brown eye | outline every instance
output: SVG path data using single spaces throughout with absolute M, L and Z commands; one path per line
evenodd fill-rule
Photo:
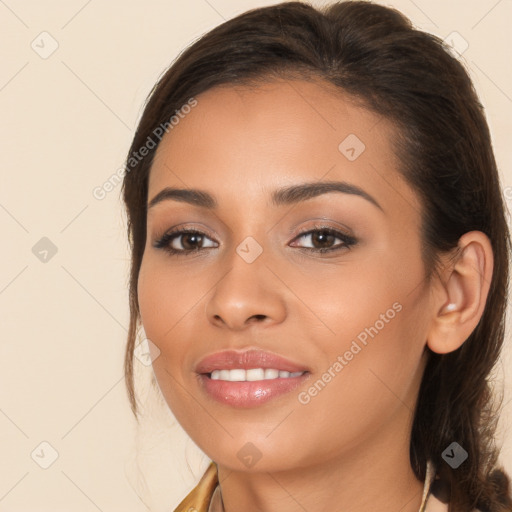
M 317 231 L 311 234 L 312 238 L 311 239 L 315 248 L 324 248 L 329 247 L 333 243 L 336 238 L 335 236 L 326 231 Z
M 205 249 L 218 247 L 218 244 L 204 233 L 198 230 L 192 229 L 182 229 L 166 233 L 153 245 L 157 248 L 163 249 L 172 255 L 188 255 L 201 252 Z M 310 239 L 312 243 L 312 247 L 306 247 L 291 245 L 309 251 L 319 253 L 323 253 L 345 249 L 357 243 L 357 239 L 352 236 L 342 233 L 331 228 L 321 228 L 312 229 L 299 235 L 295 240 L 306 239 Z M 335 244 L 335 240 L 340 240 L 340 243 Z
M 188 254 L 192 252 L 197 252 L 201 249 L 206 248 L 217 247 L 213 241 L 213 245 L 204 245 L 208 241 L 212 242 L 210 238 L 204 233 L 200 231 L 192 229 L 183 229 L 164 234 L 154 245 L 156 248 L 160 248 L 165 250 L 172 254 Z
M 308 239 L 312 241 L 312 247 L 303 247 L 303 249 L 314 252 L 318 252 L 322 253 L 326 252 L 339 250 L 344 248 L 348 248 L 357 243 L 357 240 L 353 237 L 329 228 L 316 228 L 318 229 L 313 229 L 299 235 L 295 240 Z M 340 240 L 341 243 L 333 245 L 336 240 Z
M 204 236 L 196 233 L 184 233 L 177 237 L 171 242 L 171 246 L 175 249 L 178 249 L 174 244 L 177 240 L 179 246 L 179 240 L 181 236 L 181 245 L 183 249 L 187 250 L 191 250 L 198 249 L 202 244 Z

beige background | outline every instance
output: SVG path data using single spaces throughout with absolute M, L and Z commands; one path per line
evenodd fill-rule
M 277 2 L 257 0 L 120 1 L 84 0 L 41 2 L 34 0 L 0 0 L 0 39 L 3 61 L 0 69 L 1 151 L 0 227 L 2 234 L 0 281 L 1 340 L 0 347 L 0 511 L 171 511 L 195 483 L 208 463 L 153 394 L 147 399 L 150 418 L 143 421 L 138 435 L 128 405 L 123 379 L 122 359 L 128 320 L 127 293 L 128 250 L 125 235 L 125 222 L 117 188 L 101 200 L 94 199 L 92 190 L 106 181 L 123 164 L 144 99 L 160 74 L 183 48 L 207 30 L 249 8 Z M 456 31 L 460 36 L 451 37 L 462 52 L 488 116 L 504 187 L 512 187 L 512 76 L 510 65 L 512 0 L 396 0 L 387 3 L 401 9 L 417 26 L 444 38 Z M 511 393 L 510 340 L 497 377 L 507 385 L 499 440 L 504 442 L 502 461 L 512 474 Z M 143 391 L 152 370 L 141 363 L 138 367 Z M 53 255 L 47 241 L 38 242 L 46 236 L 58 251 Z M 506 188 L 507 197 L 512 201 L 512 188 Z

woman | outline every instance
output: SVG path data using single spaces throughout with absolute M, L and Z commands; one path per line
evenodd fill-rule
M 503 345 L 510 243 L 496 165 L 485 117 L 466 71 L 435 36 L 416 30 L 398 11 L 366 2 L 341 2 L 319 10 L 303 3 L 291 2 L 249 11 L 210 31 L 184 52 L 158 82 L 146 106 L 129 153 L 123 187 L 132 251 L 130 291 L 131 323 L 124 365 L 132 408 L 138 414 L 133 383 L 133 352 L 140 323 L 151 343 L 154 375 L 168 405 L 189 436 L 213 460 L 199 484 L 175 511 L 297 510 L 512 511 L 508 477 L 497 465 L 498 451 L 493 442 L 498 404 L 492 403 L 489 376 Z

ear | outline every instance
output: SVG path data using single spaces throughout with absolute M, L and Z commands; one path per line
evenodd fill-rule
M 467 339 L 476 327 L 484 311 L 492 277 L 494 260 L 492 248 L 489 238 L 481 231 L 472 231 L 465 234 L 459 239 L 457 257 L 440 273 L 444 282 L 438 282 L 434 289 L 433 298 L 433 315 L 427 338 L 427 346 L 434 352 L 442 354 L 451 352 L 459 348 Z

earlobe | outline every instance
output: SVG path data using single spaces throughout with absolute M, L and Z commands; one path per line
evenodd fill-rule
M 434 353 L 448 353 L 458 349 L 471 334 L 479 322 L 484 310 L 491 282 L 493 267 L 493 255 L 491 243 L 486 235 L 479 231 L 472 231 L 464 234 L 459 240 L 457 257 L 441 272 L 443 283 L 439 281 L 433 296 L 432 320 L 427 338 L 427 345 Z
M 455 311 L 457 308 L 457 304 L 453 303 L 450 303 L 443 307 L 443 312 L 448 312 Z

